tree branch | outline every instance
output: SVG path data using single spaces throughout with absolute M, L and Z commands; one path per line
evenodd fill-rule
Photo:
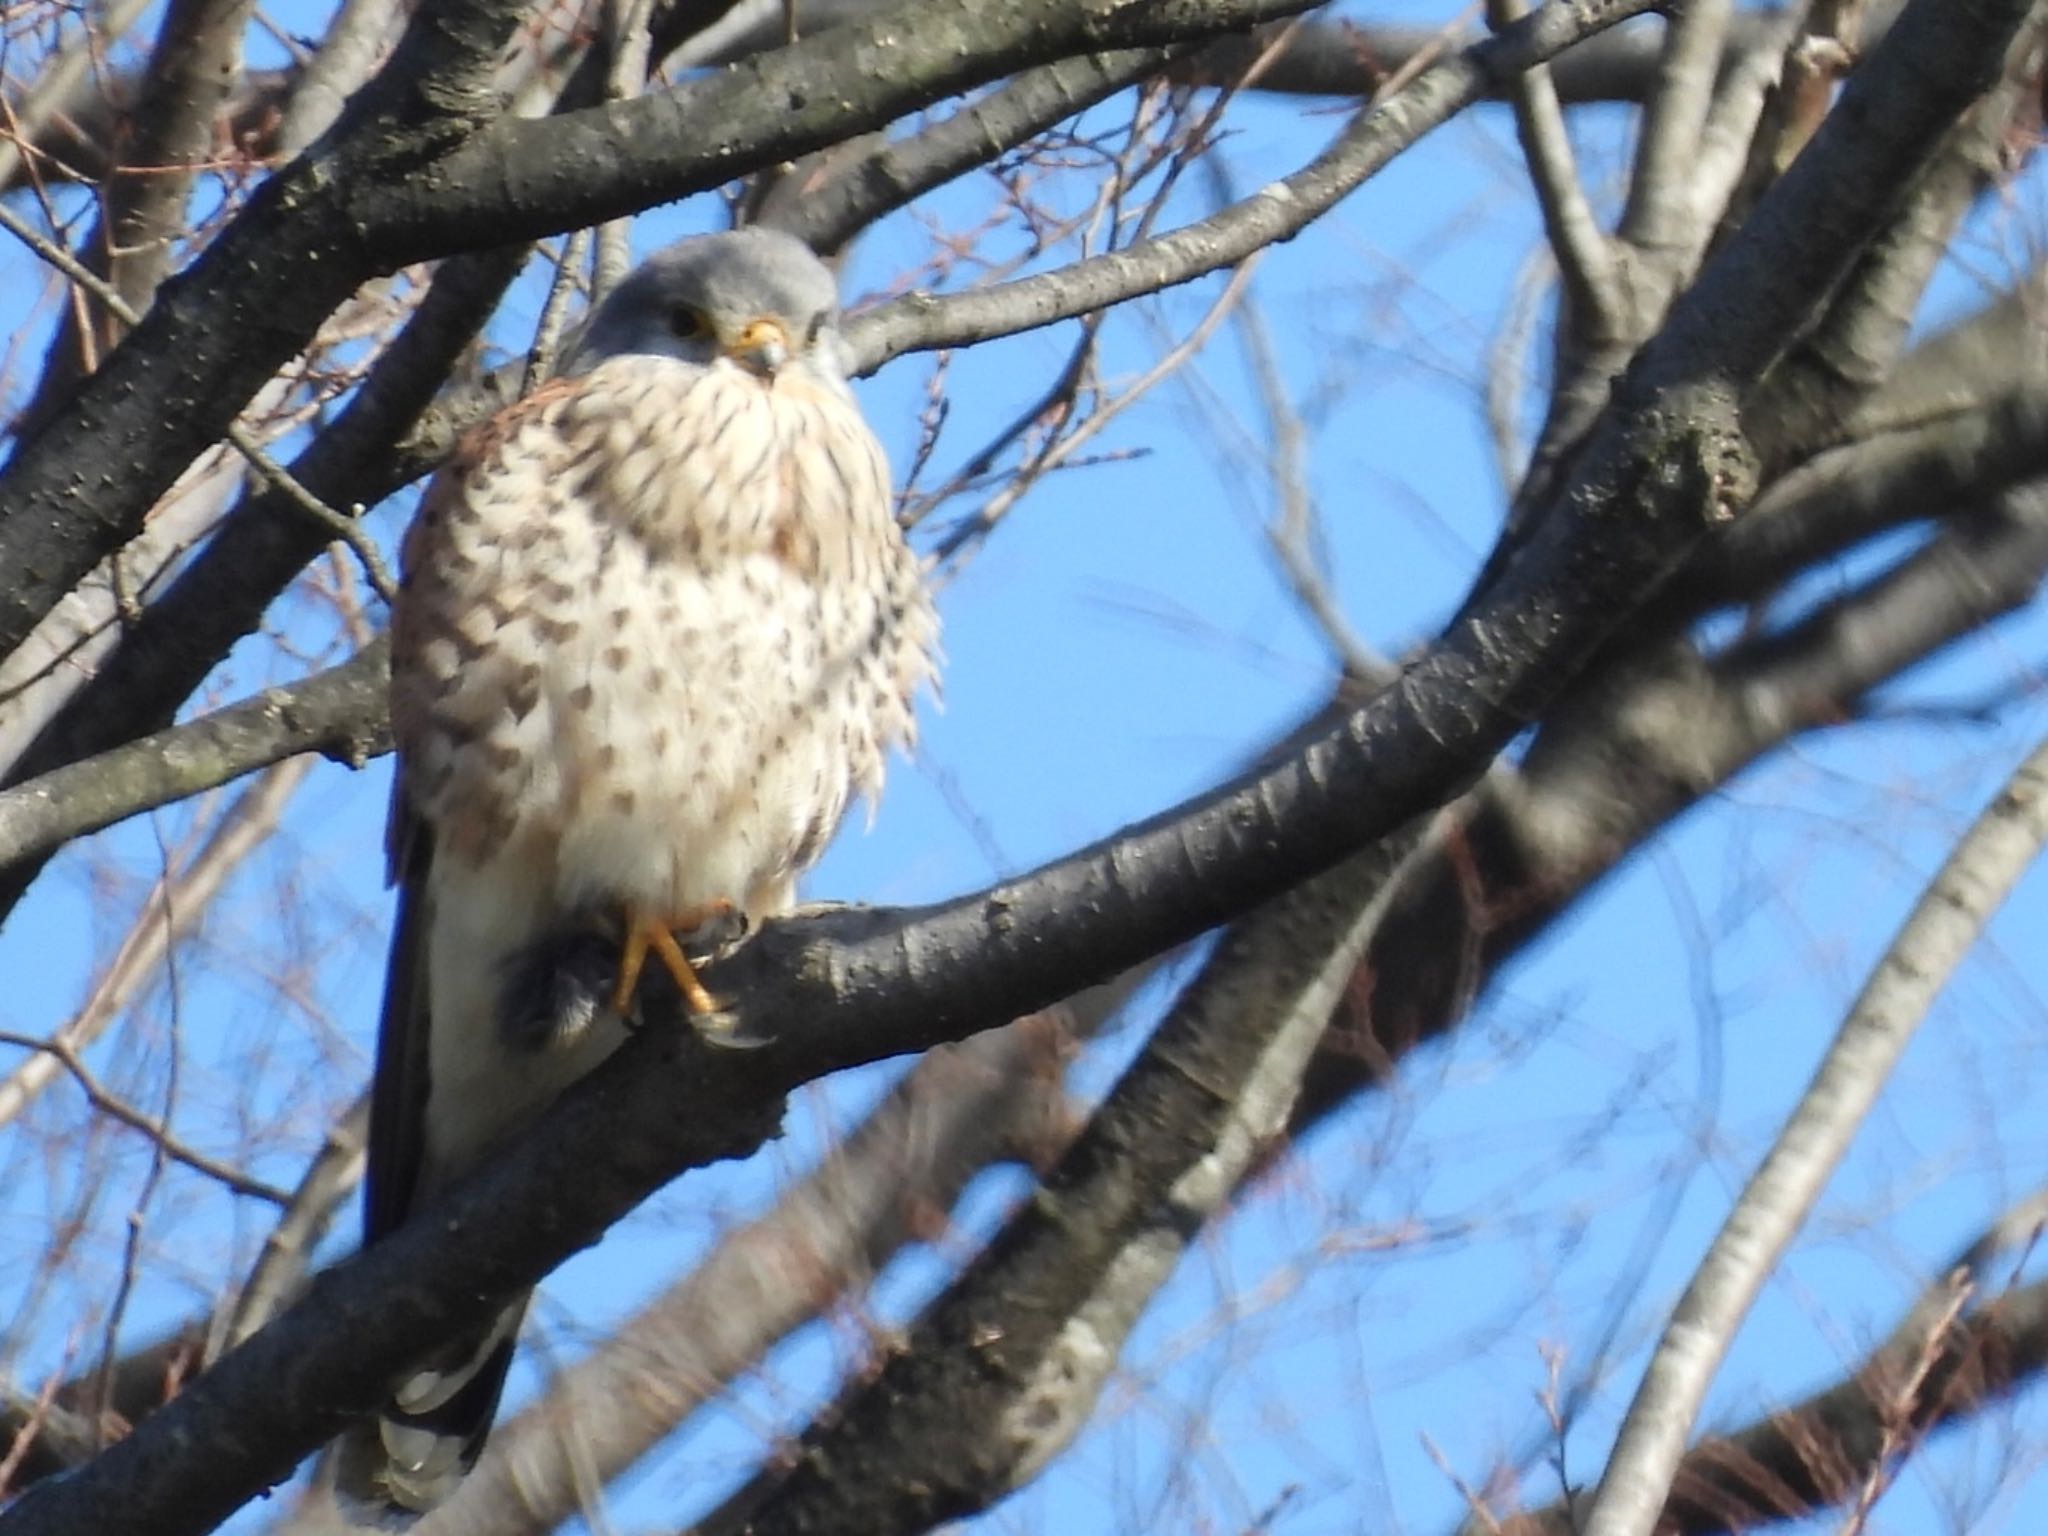
M 946 297 L 913 295 L 853 320 L 847 337 L 857 373 L 868 373 L 903 352 L 959 345 L 1051 324 L 1194 279 L 1238 262 L 1261 248 L 1290 238 L 1433 129 L 1512 76 L 1608 26 L 1651 8 L 1651 0 L 1560 0 L 1498 34 L 1425 68 L 1403 88 L 1361 115 L 1312 163 L 1217 214 L 1172 231 L 1050 273 Z
M 1779 1137 L 1741 1195 L 1679 1301 L 1632 1401 L 1584 1528 L 1589 1536 L 1649 1536 L 1664 1506 L 1698 1409 L 1738 1326 L 1871 1109 L 1899 1056 L 1960 961 L 2048 840 L 2048 741 L 2027 758 L 1952 852 L 1873 973 Z
M 931 1234 L 971 1178 L 997 1161 L 1020 1158 L 1042 1164 L 1072 1133 L 1062 1077 L 1064 1058 L 1079 1042 L 1094 1036 L 1145 973 L 1135 972 L 1066 1004 L 926 1057 L 898 1083 L 867 1118 L 762 1217 L 724 1238 L 704 1263 L 629 1320 L 552 1384 L 545 1398 L 496 1431 L 485 1457 L 452 1500 L 419 1528 L 419 1536 L 540 1536 L 575 1514 L 589 1481 L 607 1485 L 791 1331 L 866 1281 L 903 1248 Z
M 974 1262 L 920 1317 L 903 1348 L 892 1352 L 813 1424 L 794 1458 L 775 1461 L 695 1529 L 702 1536 L 846 1536 L 880 1530 L 925 1530 L 974 1514 L 1037 1474 L 1084 1426 L 1137 1318 L 1198 1235 L 1282 1137 L 1301 1077 L 1380 913 L 1376 902 L 1351 899 L 1359 883 L 1382 893 L 1425 829 L 1420 819 L 1331 873 L 1289 892 L 1238 923 L 1095 1113 L 1077 1144 Z
M 270 690 L 201 718 L 52 771 L 0 795 L 0 868 L 41 859 L 68 841 L 157 806 L 197 794 L 299 753 L 316 751 L 356 766 L 390 749 L 385 697 L 389 644 L 381 638 L 351 660 L 300 682 Z
M 905 138 L 885 143 L 796 198 L 778 201 L 773 216 L 762 220 L 795 235 L 823 253 L 836 252 L 863 228 L 929 190 L 990 161 L 1040 133 L 1159 70 L 1177 51 L 1159 47 L 1066 58 L 1025 72 L 983 98 L 966 103 L 949 116 Z
M 2046 1203 L 2040 1192 L 2019 1203 L 1950 1262 L 1888 1337 L 1846 1379 L 1734 1431 L 1705 1438 L 1686 1452 L 1657 1528 L 1671 1536 L 1729 1536 L 1767 1524 L 1809 1516 L 1844 1501 L 1898 1453 L 1894 1435 L 1902 1425 L 1915 1439 L 1967 1417 L 2036 1376 L 2048 1363 L 2048 1281 L 1999 1292 L 1992 1264 L 2038 1242 Z M 1577 1536 L 1585 1511 L 1559 1504 L 1505 1518 L 1485 1527 L 1469 1521 L 1462 1536 Z M 1978 1303 L 1966 1316 L 1955 1316 L 1959 1292 Z

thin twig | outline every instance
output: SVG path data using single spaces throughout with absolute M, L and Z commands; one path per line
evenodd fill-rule
M 1009 513 L 1037 479 L 1066 463 L 1078 448 L 1100 433 L 1110 422 L 1199 351 L 1237 303 L 1259 262 L 1256 254 L 1240 263 L 1211 307 L 1190 334 L 1120 395 L 1104 402 L 1089 418 L 1026 466 L 983 505 L 980 511 L 950 531 L 934 553 L 934 561 L 942 563 L 954 557 L 966 544 L 983 538 Z
M 365 1165 L 370 1097 L 365 1092 L 333 1123 L 269 1235 L 223 1329 L 216 1324 L 221 1343 L 232 1347 L 262 1327 L 295 1296 L 311 1264 L 315 1247 L 331 1223 L 339 1204 L 360 1184 Z
M 587 258 L 592 233 L 586 229 L 574 232 L 564 244 L 556 261 L 556 270 L 537 322 L 534 339 L 528 353 L 521 389 L 521 395 L 529 393 L 552 376 L 557 363 L 571 299 L 581 283 L 579 273 Z
M 1362 679 L 1388 677 L 1388 666 L 1352 627 L 1315 557 L 1321 534 L 1320 514 L 1308 487 L 1306 428 L 1291 396 L 1257 295 L 1247 292 L 1231 317 L 1268 425 L 1267 468 L 1278 510 L 1266 530 L 1268 541 L 1296 597 L 1347 674 Z M 1228 169 L 1214 155 L 1208 159 L 1212 191 L 1220 207 L 1237 200 Z
M 1614 251 L 1583 190 L 1559 100 L 1547 66 L 1539 63 L 1507 80 L 1519 139 L 1546 230 L 1577 326 L 1591 338 L 1604 340 L 1618 332 L 1623 316 Z M 1489 24 L 1496 31 L 1521 19 L 1526 10 L 1521 0 L 1485 0 Z
M 130 1105 L 105 1089 L 71 1046 L 58 1038 L 45 1039 L 9 1030 L 0 1030 L 0 1044 L 50 1055 L 78 1083 L 93 1108 L 148 1136 L 171 1159 L 220 1182 L 234 1193 L 285 1207 L 291 1202 L 288 1191 L 244 1173 L 186 1145 L 162 1123 Z

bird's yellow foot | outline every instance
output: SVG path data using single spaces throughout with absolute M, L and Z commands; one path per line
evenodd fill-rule
M 719 899 L 666 919 L 629 905 L 625 914 L 625 935 L 618 979 L 613 999 L 614 1010 L 623 1014 L 629 1010 L 650 949 L 662 962 L 694 1014 L 715 1016 L 723 1011 L 718 1001 L 705 989 L 677 939 L 676 932 L 691 933 L 712 922 L 729 918 L 735 908 L 729 900 Z
M 650 951 L 658 957 L 676 984 L 692 1014 L 692 1024 L 708 1042 L 744 1048 L 764 1043 L 743 1033 L 736 1018 L 704 986 L 675 935 L 696 933 L 707 927 L 728 926 L 740 916 L 731 900 L 720 898 L 668 918 L 657 917 L 641 909 L 629 906 L 625 914 L 625 936 L 612 1008 L 623 1016 L 629 1015 L 638 982 Z

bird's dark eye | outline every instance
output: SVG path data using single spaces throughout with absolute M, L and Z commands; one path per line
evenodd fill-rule
M 700 310 L 688 305 L 679 305 L 671 311 L 668 322 L 672 334 L 679 339 L 686 340 L 698 339 L 707 334 L 709 329 L 705 316 Z
M 805 346 L 815 345 L 822 333 L 828 318 L 827 313 L 821 311 L 812 317 L 805 334 Z

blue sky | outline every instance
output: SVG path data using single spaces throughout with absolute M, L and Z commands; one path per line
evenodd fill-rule
M 1238 1531 L 1278 1504 L 1280 1532 L 1447 1531 L 1460 1507 L 1454 1485 L 1537 1436 L 1550 1351 L 1569 1381 L 1618 1307 L 1617 1369 L 1569 1440 L 1570 1474 L 1590 1478 L 1662 1314 L 1940 853 L 2045 725 L 2033 682 L 2045 631 L 2031 612 L 1895 689 L 1891 701 L 1932 704 L 2018 690 L 1996 725 L 1894 720 L 1808 742 L 1715 796 L 1511 971 L 1463 1032 L 1283 1164 L 1244 1211 L 1203 1242 L 1141 1328 L 1097 1425 L 1043 1480 L 976 1523 L 997 1532 Z M 1051 476 L 943 587 L 947 694 L 913 763 L 898 765 L 872 833 L 853 824 L 809 882 L 811 895 L 899 903 L 953 894 L 1065 851 L 1214 783 L 1328 688 L 1330 664 L 1264 548 L 1270 495 L 1203 397 L 1257 431 L 1257 409 L 1234 338 L 1223 331 L 1195 365 L 1111 426 L 1100 447 L 1141 456 Z M 1389 654 L 1419 642 L 1455 604 L 1498 519 L 1501 497 L 1480 396 L 1511 289 L 1538 236 L 1505 111 L 1490 108 L 1450 126 L 1262 265 L 1257 290 L 1311 433 L 1310 468 L 1336 590 L 1355 629 Z M 1933 1016 L 1787 1268 L 1766 1292 L 1708 1406 L 1727 1425 L 1832 1378 L 1888 1327 L 1942 1259 L 2048 1172 L 2038 1106 L 2044 1079 L 2040 879 L 2031 879 Z M 377 854 L 387 771 L 318 767 L 273 849 L 238 876 L 197 953 L 103 1047 L 111 1075 L 177 1034 L 188 1057 L 178 1123 L 200 1145 L 237 1146 L 233 1107 L 253 1080 L 259 1115 L 286 1127 L 267 1173 L 279 1179 L 368 1067 L 388 911 Z M 664 1281 L 712 1232 L 754 1210 L 887 1080 L 879 1069 L 806 1091 L 791 1105 L 789 1138 L 748 1165 L 691 1175 L 550 1283 L 545 1311 L 566 1354 Z M 612 1511 L 619 1531 L 646 1529 L 708 1505 L 820 1393 L 860 1340 L 844 1319 L 812 1330 L 627 1484 Z M 0 1028 L 46 1031 L 78 1002 L 110 877 L 147 880 L 182 822 L 177 812 L 67 855 L 0 934 Z M 170 1179 L 148 1213 L 156 1265 L 124 1336 L 203 1302 L 223 1247 L 260 1241 L 262 1212 Z M 1987 1451 L 1953 1444 L 1915 1463 L 1877 1517 L 1885 1532 L 2033 1531 L 2048 1521 L 2040 1477 L 1968 1523 L 1950 1521 L 1988 1483 Z M 945 466 L 1039 391 L 1072 342 L 1066 326 L 957 359 Z M 0 1299 L 15 1295 L 73 1179 L 23 1129 L 4 1130 Z M 1305 160 L 1343 121 L 1314 104 L 1241 100 L 1225 150 L 1246 188 Z M 1977 220 L 1929 313 L 1967 308 L 2038 236 L 2038 198 L 2027 184 Z M 846 275 L 849 297 L 880 288 L 924 249 L 925 225 L 978 221 L 992 194 L 975 179 L 864 239 Z M 1130 379 L 1197 320 L 1218 288 L 1213 280 L 1118 316 L 1105 328 L 1105 371 Z M 860 388 L 895 463 L 911 458 L 930 360 L 908 357 Z M 142 1151 L 115 1137 L 121 1155 L 82 1264 L 110 1276 Z M 882 1279 L 879 1313 L 901 1319 L 940 1277 L 931 1256 L 913 1252 Z M 981 1181 L 956 1217 L 965 1232 L 986 1231 L 1021 1182 L 1004 1172 Z M 1074 1072 L 1077 1092 L 1098 1093 L 1139 1038 L 1144 1012 Z M 703 199 L 640 220 L 638 251 L 717 218 Z M 1589 166 L 1615 175 L 1627 122 L 1611 111 L 1585 119 Z M 237 654 L 222 696 L 291 669 L 268 644 Z M 28 1381 L 78 1343 L 51 1330 L 13 1362 Z M 539 304 L 532 281 L 507 308 L 497 336 L 517 347 Z M 2038 1403 L 2008 1412 L 2024 1463 L 2043 1437 Z M 1441 3 L 1360 8 L 1359 15 L 1447 18 Z M 303 604 L 277 615 L 294 641 L 314 622 Z M 400 497 L 373 524 L 388 541 L 410 503 Z M 1129 112 L 1113 101 L 1089 117 L 1106 130 Z M 265 1041 L 262 1073 L 243 1073 L 251 1039 Z M 1192 185 L 1174 211 L 1203 211 Z

